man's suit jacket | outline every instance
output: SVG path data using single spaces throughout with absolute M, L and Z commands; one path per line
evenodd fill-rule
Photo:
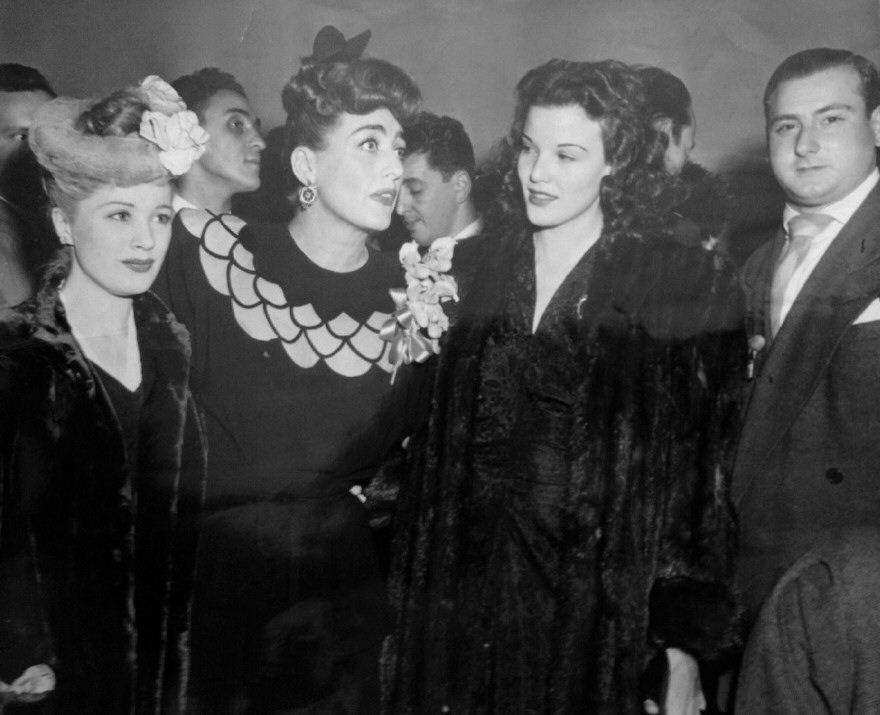
M 748 715 L 876 715 L 880 710 L 880 617 L 880 531 L 865 527 L 855 527 L 830 534 L 828 539 L 802 557 L 787 571 L 768 598 L 748 642 L 737 686 L 736 712 Z
M 767 344 L 755 360 L 755 375 L 735 461 L 732 489 L 740 520 L 740 556 L 739 581 L 746 603 L 755 610 L 787 567 L 819 541 L 824 530 L 856 523 L 880 524 L 880 319 L 880 185 L 876 186 L 833 241 L 807 281 L 775 339 L 771 339 L 769 325 L 770 291 L 774 269 L 785 240 L 782 233 L 751 256 L 744 269 L 751 335 L 764 335 Z

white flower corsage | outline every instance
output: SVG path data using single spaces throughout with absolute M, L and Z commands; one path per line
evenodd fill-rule
M 147 101 L 150 109 L 141 116 L 140 135 L 158 146 L 160 150 L 158 156 L 160 162 L 166 170 L 174 176 L 185 174 L 204 152 L 210 135 L 200 126 L 197 114 L 186 109 L 186 105 L 173 87 L 156 75 L 151 75 L 143 80 L 139 88 Z
M 433 354 L 439 353 L 439 339 L 449 327 L 449 321 L 441 305 L 450 300 L 458 301 L 458 287 L 454 277 L 447 273 L 451 269 L 455 243 L 454 239 L 446 237 L 435 240 L 425 254 L 421 255 L 418 244 L 414 241 L 404 244 L 399 251 L 400 262 L 405 271 L 406 289 L 391 289 L 390 293 L 396 308 L 394 315 L 382 327 L 380 334 L 383 339 L 391 343 L 389 359 L 393 366 L 392 382 L 399 366 L 413 362 L 424 362 Z

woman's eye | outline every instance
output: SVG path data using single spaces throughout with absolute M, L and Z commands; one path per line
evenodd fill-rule
M 117 221 L 124 222 L 128 221 L 130 218 L 130 213 L 127 211 L 118 211 L 111 214 L 110 218 Z
M 376 151 L 378 148 L 378 143 L 374 138 L 370 138 L 365 140 L 361 143 L 361 147 L 368 151 Z
M 571 155 L 563 153 L 559 153 L 558 156 L 560 160 L 565 161 L 574 161 L 575 157 Z
M 405 153 L 405 148 L 403 147 L 396 147 L 394 151 L 395 151 L 395 153 L 399 158 L 403 158 Z
M 173 219 L 173 215 L 164 213 L 156 216 L 156 221 L 162 225 L 167 225 L 171 223 Z

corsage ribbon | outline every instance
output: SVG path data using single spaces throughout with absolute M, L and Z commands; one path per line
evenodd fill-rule
M 393 366 L 392 377 L 392 383 L 397 370 L 401 364 L 413 362 L 419 363 L 424 362 L 435 353 L 435 342 L 421 333 L 412 311 L 407 302 L 406 290 L 401 288 L 393 288 L 388 290 L 395 305 L 395 311 L 382 327 L 379 334 L 382 339 L 390 343 L 389 360 Z

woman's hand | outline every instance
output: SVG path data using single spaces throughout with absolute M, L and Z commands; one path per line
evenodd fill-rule
M 696 715 L 706 708 L 706 701 L 702 689 L 697 661 L 691 656 L 676 648 L 666 648 L 666 653 L 668 668 L 668 682 L 662 710 L 656 702 L 650 699 L 644 701 L 644 712 L 651 715 Z
M 365 494 L 362 486 L 358 484 L 351 487 L 349 492 L 360 500 L 362 504 L 366 502 L 367 498 Z
M 10 684 L 0 682 L 0 702 L 34 702 L 43 698 L 47 694 L 55 689 L 55 675 L 52 669 L 46 664 L 40 664 L 26 669 L 22 675 Z

